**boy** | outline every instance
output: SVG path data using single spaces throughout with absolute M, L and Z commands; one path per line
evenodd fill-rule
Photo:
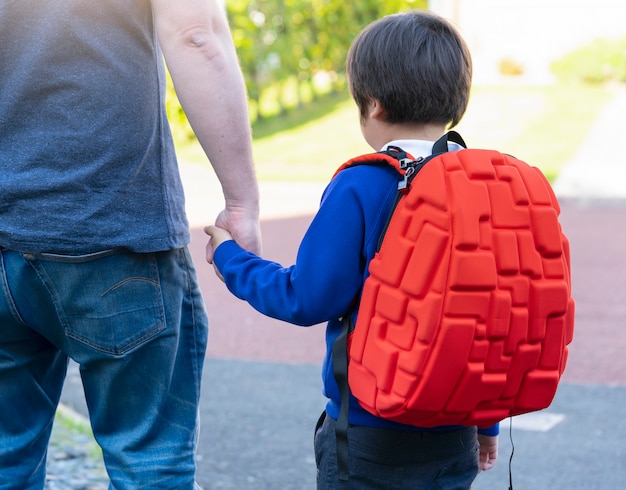
M 360 165 L 341 171 L 329 184 L 323 195 L 320 208 L 301 243 L 295 265 L 286 268 L 241 249 L 226 230 L 211 225 L 205 229 L 212 239 L 206 253 L 231 292 L 264 314 L 298 325 L 312 325 L 327 321 L 327 350 L 323 365 L 324 394 L 330 399 L 315 434 L 315 452 L 318 471 L 317 489 L 345 488 L 374 489 L 469 488 L 479 470 L 489 470 L 496 461 L 498 426 L 479 431 L 474 427 L 442 427 L 430 430 L 403 425 L 376 417 L 363 409 L 352 396 L 349 407 L 349 482 L 338 481 L 336 458 L 335 424 L 339 413 L 340 396 L 332 370 L 332 345 L 342 329 L 341 317 L 348 311 L 354 298 L 359 295 L 378 241 L 397 193 L 398 174 L 391 167 Z M 390 145 L 401 147 L 415 158 L 429 156 L 435 141 L 460 120 L 467 106 L 471 81 L 471 59 L 464 41 L 447 21 L 429 12 L 416 10 L 383 18 L 369 25 L 355 40 L 348 53 L 347 68 L 350 90 L 360 112 L 360 124 L 365 141 L 375 150 L 384 150 Z

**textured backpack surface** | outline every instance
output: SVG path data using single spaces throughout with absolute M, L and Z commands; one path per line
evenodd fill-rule
M 390 420 L 423 427 L 457 424 L 487 427 L 507 417 L 548 407 L 551 403 L 565 367 L 574 327 L 574 302 L 571 296 L 569 244 L 558 221 L 559 205 L 548 181 L 539 170 L 510 156 L 491 150 L 466 149 L 438 154 L 414 169 L 391 217 L 378 253 L 369 264 L 370 275 L 364 285 L 355 326 L 347 335 L 349 389 L 367 411 Z M 404 175 L 396 158 L 376 153 L 344 164 L 343 168 L 371 160 L 394 165 Z M 445 135 L 445 149 L 449 138 L 457 133 Z

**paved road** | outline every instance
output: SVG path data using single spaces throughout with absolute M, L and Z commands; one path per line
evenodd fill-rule
M 562 202 L 562 224 L 571 242 L 574 296 L 578 304 L 575 335 L 565 376 L 551 408 L 538 414 L 514 419 L 512 434 L 515 451 L 511 466 L 515 490 L 568 489 L 626 489 L 626 421 L 622 415 L 626 401 L 626 261 L 624 257 L 626 235 L 626 178 L 622 178 L 626 160 L 623 154 L 604 156 L 608 141 L 619 141 L 620 114 L 626 113 L 626 98 L 622 93 L 600 119 L 572 165 L 555 184 Z M 312 428 L 325 403 L 320 393 L 320 364 L 323 351 L 323 327 L 299 328 L 266 318 L 228 294 L 204 260 L 204 236 L 201 230 L 202 216 L 214 216 L 214 209 L 203 207 L 208 192 L 216 186 L 198 183 L 212 180 L 199 167 L 183 166 L 193 228 L 191 246 L 211 320 L 210 342 L 203 382 L 202 427 L 199 444 L 199 483 L 206 489 L 263 490 L 314 490 L 315 470 L 312 448 Z M 295 185 L 263 187 L 265 257 L 287 264 L 292 262 L 299 242 L 321 195 L 320 185 Z M 473 488 L 480 490 L 509 488 L 508 461 L 511 451 L 507 421 L 502 426 L 500 460 L 495 469 L 479 476 Z M 75 366 L 71 368 L 62 401 L 84 413 Z M 603 175 L 605 187 L 600 177 L 587 178 L 594 170 Z

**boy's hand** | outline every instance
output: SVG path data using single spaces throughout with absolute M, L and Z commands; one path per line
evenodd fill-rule
M 480 450 L 479 455 L 479 467 L 480 471 L 485 471 L 491 469 L 495 465 L 498 455 L 498 436 L 488 436 L 479 434 L 477 435 Z
M 213 262 L 213 255 L 215 250 L 224 242 L 233 239 L 231 233 L 224 229 L 214 225 L 204 227 L 204 231 L 210 238 L 210 239 L 206 247 L 206 258 L 208 263 L 213 264 L 217 276 L 223 281 L 223 277 Z
M 210 236 L 212 245 L 214 250 L 218 248 L 222 243 L 226 241 L 233 240 L 231 233 L 223 228 L 213 225 L 207 226 L 204 230 L 206 234 Z

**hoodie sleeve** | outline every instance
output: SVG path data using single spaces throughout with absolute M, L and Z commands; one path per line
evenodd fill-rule
M 383 168 L 373 167 L 356 167 L 341 172 L 330 183 L 324 194 L 320 208 L 301 242 L 295 264 L 288 267 L 259 257 L 244 250 L 232 241 L 223 243 L 215 252 L 214 261 L 228 288 L 232 293 L 266 315 L 291 323 L 304 326 L 314 325 L 344 315 L 362 287 L 371 249 L 378 238 L 374 229 L 379 229 L 378 221 L 386 219 L 395 194 L 394 174 Z

